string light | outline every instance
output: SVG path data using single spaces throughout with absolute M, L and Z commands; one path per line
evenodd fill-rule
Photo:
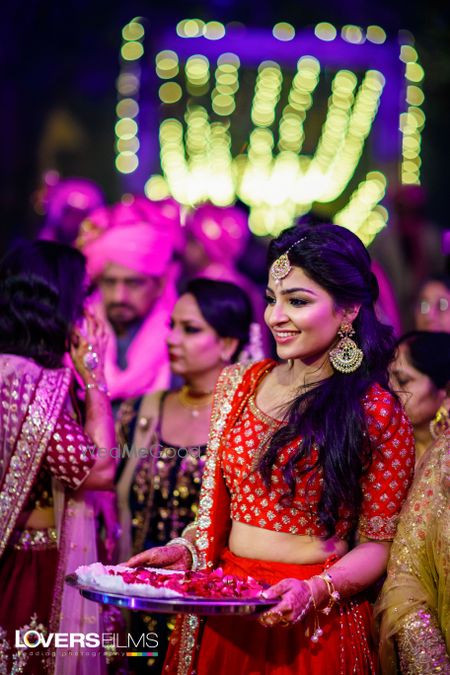
M 208 91 L 210 74 L 209 67 L 209 62 L 207 58 L 200 54 L 195 54 L 187 59 L 185 66 L 185 72 L 187 83 L 187 89 L 189 93 L 198 96 L 202 95 Z
M 273 123 L 275 119 L 275 109 L 279 99 L 282 85 L 282 75 L 280 67 L 278 63 L 271 61 L 263 61 L 258 68 L 258 74 L 255 85 L 255 91 L 252 104 L 251 113 L 251 119 L 255 126 L 262 127 L 270 127 Z
M 284 22 L 278 22 L 273 28 L 272 35 L 277 39 L 281 41 L 288 41 L 292 40 L 295 36 L 295 28 L 290 23 Z
M 175 103 L 181 99 L 182 95 L 182 90 L 180 85 L 174 82 L 167 82 L 160 86 L 158 93 L 160 99 L 163 103 L 168 104 Z
M 223 24 L 217 21 L 211 21 L 206 23 L 203 29 L 203 34 L 206 39 L 213 40 L 218 40 L 224 37 L 226 32 L 225 27 Z
M 140 145 L 138 137 L 138 125 L 136 119 L 139 113 L 140 67 L 139 63 L 144 53 L 144 46 L 145 30 L 140 18 L 136 17 L 122 28 L 121 68 L 117 83 L 118 102 L 116 106 L 116 113 L 118 120 L 115 126 L 115 132 L 116 136 L 115 147 L 116 154 L 115 163 L 116 168 L 120 173 L 127 174 L 133 173 L 139 165 L 138 152 Z
M 374 172 L 367 173 L 365 180 L 359 183 L 358 187 L 351 196 L 347 205 L 341 210 L 335 214 L 333 221 L 334 223 L 345 227 L 356 233 L 367 247 L 378 233 L 386 226 L 388 218 L 388 213 L 386 209 L 379 204 L 385 194 L 387 183 L 386 177 L 380 172 Z
M 400 129 L 402 136 L 402 147 L 401 180 L 402 184 L 420 185 L 421 155 L 421 135 L 425 122 L 425 116 L 421 108 L 425 98 L 422 88 L 422 84 L 424 77 L 424 70 L 418 62 L 419 58 L 418 52 L 413 45 L 408 43 L 401 46 L 399 58 L 405 65 L 405 93 L 406 111 L 400 115 Z
M 360 44 L 365 41 L 365 37 L 363 34 L 362 30 L 359 26 L 351 25 L 345 25 L 341 30 L 341 35 L 344 40 L 351 43 L 356 44 Z
M 190 38 L 201 37 L 205 26 L 205 22 L 199 19 L 186 19 L 177 23 L 176 31 L 178 36 L 185 38 Z
M 250 113 L 252 127 L 236 155 L 232 153 L 234 114 L 241 97 L 237 98 L 241 84 L 239 57 L 231 52 L 223 53 L 214 62 L 214 49 L 202 49 L 206 42 L 199 40 L 187 58 L 180 57 L 173 49 L 163 49 L 155 57 L 156 74 L 160 78 L 159 95 L 166 117 L 159 126 L 161 173 L 149 176 L 144 190 L 151 199 L 164 199 L 171 195 L 182 204 L 190 206 L 206 201 L 221 205 L 231 204 L 238 198 L 249 206 L 249 227 L 257 236 L 276 235 L 301 215 L 310 211 L 314 204 L 332 204 L 348 187 L 360 162 L 379 107 L 385 81 L 381 71 L 372 69 L 358 75 L 348 69 L 341 69 L 333 74 L 324 123 L 314 148 L 305 149 L 305 130 L 321 76 L 321 63 L 311 55 L 301 56 L 292 77 L 274 60 L 263 60 L 257 68 Z M 348 203 L 335 214 L 335 222 L 352 229 L 367 245 L 387 223 L 388 213 L 381 204 L 386 190 L 386 177 L 380 172 L 369 172 L 353 191 Z M 416 51 L 402 48 L 401 55 L 408 78 L 406 92 L 407 107 L 401 118 L 403 163 L 402 176 L 417 175 L 420 167 L 420 135 L 425 119 L 420 107 L 424 99 L 421 85 L 423 73 Z M 177 24 L 177 36 L 187 39 L 219 40 L 235 27 L 212 21 L 206 23 L 199 19 L 185 19 Z M 373 25 L 364 28 L 348 24 L 341 29 L 341 39 L 362 50 L 364 41 L 381 46 L 386 40 L 386 33 L 381 27 Z M 123 153 L 137 154 L 133 124 L 137 118 L 136 108 L 125 102 L 120 109 L 121 126 L 116 148 Z M 295 37 L 295 28 L 283 21 L 273 27 L 273 41 L 287 41 Z M 316 39 L 330 42 L 337 38 L 336 27 L 323 21 L 314 28 Z M 137 82 L 122 79 L 122 91 L 133 89 Z M 124 100 L 137 98 L 135 91 L 122 95 Z M 181 116 L 179 101 L 185 96 L 186 103 Z M 329 80 L 324 80 L 319 90 L 328 85 Z
M 215 73 L 215 86 L 211 94 L 212 108 L 215 113 L 221 117 L 230 115 L 234 112 L 236 105 L 235 100 L 235 96 L 239 88 L 239 78 L 238 76 L 240 63 L 239 59 L 235 54 L 229 53 L 225 53 L 220 56 L 217 62 L 217 67 Z
M 367 40 L 375 44 L 382 44 L 386 41 L 387 37 L 386 33 L 382 27 L 375 25 L 371 25 L 367 27 L 366 36 Z
M 155 59 L 156 67 L 156 72 L 159 78 L 164 79 L 170 79 L 177 76 L 179 69 L 179 60 L 177 54 L 172 50 L 163 50 L 157 54 Z
M 337 35 L 337 31 L 335 27 L 331 24 L 326 22 L 322 22 L 317 24 L 315 28 L 314 32 L 317 38 L 324 41 L 331 41 L 335 39 Z

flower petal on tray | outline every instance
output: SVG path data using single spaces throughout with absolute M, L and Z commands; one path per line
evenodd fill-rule
M 258 599 L 260 593 L 266 586 L 251 577 L 241 578 L 231 575 L 225 575 L 221 567 L 211 572 L 207 571 L 185 572 L 152 568 L 129 568 L 123 565 L 111 566 L 105 566 L 98 562 L 91 565 L 79 567 L 76 571 L 78 583 L 110 592 L 137 596 L 160 598 L 182 597 L 187 598 L 199 598 L 207 600 L 227 600 Z

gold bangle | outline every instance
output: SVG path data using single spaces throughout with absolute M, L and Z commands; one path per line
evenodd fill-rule
M 316 603 L 310 582 L 310 581 L 305 579 L 304 581 L 308 587 L 310 594 L 311 601 L 314 609 L 314 631 L 310 639 L 312 643 L 317 643 L 319 639 L 323 634 L 323 630 L 320 626 L 318 612 Z
M 333 606 L 340 600 L 340 594 L 335 588 L 333 580 L 331 576 L 327 571 L 324 571 L 320 574 L 315 576 L 323 580 L 326 584 L 329 597 L 327 606 L 320 611 L 326 615 L 329 615 L 331 611 Z
M 192 560 L 191 569 L 193 571 L 197 571 L 199 564 L 199 559 L 197 550 L 194 544 L 182 537 L 178 537 L 171 540 L 166 546 L 181 545 L 187 549 L 191 555 Z

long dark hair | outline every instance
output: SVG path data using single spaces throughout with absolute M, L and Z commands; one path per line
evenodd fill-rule
M 63 355 L 67 351 L 70 332 L 74 324 L 81 316 L 83 311 L 84 285 L 86 276 L 84 256 L 78 251 L 68 246 L 53 242 L 35 241 L 23 243 L 8 253 L 0 263 L 0 353 L 10 353 L 31 358 L 44 367 L 52 368 L 61 367 Z
M 250 328 L 252 321 L 252 309 L 250 301 L 246 293 L 236 285 L 232 283 L 202 278 L 197 278 L 188 282 L 185 287 L 184 292 L 193 295 L 204 318 L 220 337 L 230 337 L 238 339 L 238 345 L 232 356 L 233 362 L 249 340 Z
M 289 406 L 285 415 L 285 424 L 275 433 L 258 466 L 267 486 L 270 484 L 272 470 L 280 450 L 301 436 L 301 441 L 282 471 L 288 490 L 281 500 L 285 503 L 292 501 L 295 493 L 295 477 L 300 459 L 306 462 L 305 474 L 321 470 L 323 478 L 322 491 L 319 503 L 319 520 L 330 537 L 335 532 L 339 509 L 344 506 L 350 511 L 354 525 L 362 500 L 361 477 L 370 464 L 372 452 L 366 437 L 367 430 L 362 400 L 368 389 L 376 383 L 389 390 L 388 367 L 394 355 L 394 339 L 392 329 L 379 321 L 375 315 L 374 304 L 378 296 L 378 283 L 370 267 L 370 256 L 358 237 L 345 228 L 330 224 L 319 224 L 314 227 L 299 225 L 285 231 L 270 244 L 268 255 L 269 266 L 294 243 L 302 240 L 287 253 L 291 264 L 300 268 L 331 295 L 337 309 L 361 304 L 359 313 L 353 324 L 355 340 L 364 353 L 362 365 L 353 373 L 347 374 L 337 372 L 305 392 L 300 393 Z M 311 461 L 313 446 L 319 451 L 316 464 Z

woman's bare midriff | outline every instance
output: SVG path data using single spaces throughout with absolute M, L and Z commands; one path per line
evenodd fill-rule
M 311 536 L 302 536 L 278 532 L 260 528 L 232 520 L 232 526 L 229 539 L 229 548 L 232 553 L 241 557 L 261 560 L 294 564 L 310 564 L 321 563 L 334 554 L 342 557 L 348 550 L 348 544 L 338 537 L 333 537 L 326 540 Z
M 54 512 L 53 507 L 46 507 L 44 508 L 39 508 L 25 514 L 23 514 L 19 521 L 19 525 L 20 529 L 44 529 L 56 526 L 55 525 Z

